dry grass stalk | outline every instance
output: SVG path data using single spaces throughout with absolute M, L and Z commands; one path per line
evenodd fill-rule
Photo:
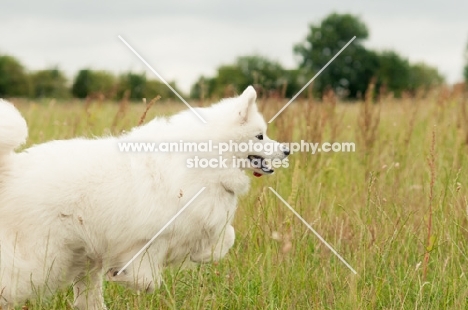
M 464 133 L 464 142 L 467 146 L 468 144 L 468 111 L 467 107 L 468 101 L 466 96 L 461 95 L 459 98 L 460 98 L 460 106 L 458 115 L 458 127 L 462 129 Z
M 338 134 L 338 130 L 340 127 L 343 115 L 342 114 L 340 119 L 337 119 L 336 107 L 337 105 L 337 98 L 333 90 L 331 89 L 324 94 L 323 99 L 322 127 L 328 127 L 330 131 L 329 141 L 336 141 Z
M 138 123 L 138 126 L 142 125 L 144 122 L 148 112 L 150 109 L 154 104 L 156 102 L 162 97 L 160 96 L 159 95 L 154 98 L 148 103 L 146 103 L 146 98 L 144 98 L 145 108 L 145 109 Z
M 380 122 L 380 104 L 374 104 L 374 100 L 375 82 L 371 82 L 366 92 L 365 99 L 360 108 L 358 119 L 358 128 L 359 134 L 357 135 L 361 138 L 366 154 L 366 159 L 369 156 L 374 146 L 377 139 L 378 129 Z
M 430 153 L 428 160 L 428 164 L 430 169 L 430 180 L 429 203 L 428 213 L 427 228 L 427 243 L 426 250 L 423 263 L 423 281 L 425 281 L 427 274 L 428 265 L 431 251 L 433 250 L 435 242 L 435 238 L 432 232 L 433 203 L 434 199 L 435 169 L 436 171 L 435 162 L 435 138 L 436 140 L 435 128 L 432 133 L 432 137 Z
M 125 115 L 128 108 L 129 103 L 130 91 L 128 90 L 126 90 L 122 98 L 119 103 L 119 107 L 117 112 L 114 118 L 112 125 L 112 129 L 115 130 L 116 127 L 119 122 L 124 116 Z

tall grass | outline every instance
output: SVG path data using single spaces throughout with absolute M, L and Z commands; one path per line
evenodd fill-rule
M 138 294 L 113 283 L 105 283 L 105 298 L 110 309 L 466 309 L 468 302 L 468 255 L 467 176 L 468 127 L 467 102 L 463 94 L 435 90 L 427 96 L 409 97 L 397 100 L 390 97 L 376 99 L 369 93 L 364 101 L 352 104 L 340 103 L 330 92 L 321 101 L 305 100 L 292 103 L 269 127 L 270 136 L 283 141 L 304 140 L 322 142 L 348 141 L 356 143 L 356 153 L 291 154 L 289 169 L 280 169 L 271 177 L 253 178 L 250 193 L 241 199 L 235 222 L 237 237 L 235 246 L 222 262 L 185 269 L 176 267 L 166 270 L 162 287 L 151 295 Z M 55 139 L 120 133 L 138 124 L 144 112 L 146 121 L 157 115 L 169 115 L 185 108 L 180 103 L 153 102 L 150 110 L 143 104 L 98 102 L 45 102 L 17 102 L 30 126 L 30 144 Z M 267 189 L 272 187 L 290 203 L 359 273 L 354 275 Z M 68 290 L 47 299 L 39 298 L 28 303 L 29 309 L 71 309 L 72 292 Z M 267 121 L 275 114 L 285 102 L 273 100 L 258 101 Z

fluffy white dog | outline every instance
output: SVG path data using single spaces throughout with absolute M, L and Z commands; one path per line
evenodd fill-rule
M 188 259 L 195 262 L 204 262 L 221 259 L 233 245 L 235 236 L 231 225 L 236 208 L 238 195 L 246 193 L 249 187 L 249 181 L 244 168 L 234 164 L 239 159 L 246 160 L 256 176 L 272 173 L 274 169 L 262 159 L 284 159 L 290 152 L 266 136 L 266 123 L 257 110 L 255 89 L 248 87 L 239 97 L 226 99 L 210 107 L 195 110 L 206 120 L 206 124 L 188 110 L 166 119 L 158 118 L 121 136 L 96 139 L 76 139 L 50 142 L 34 146 L 19 153 L 12 152 L 27 139 L 27 124 L 18 111 L 8 102 L 0 100 L 0 306 L 6 309 L 38 294 L 46 295 L 73 283 L 75 298 L 75 307 L 79 309 L 106 309 L 102 293 L 102 282 L 105 274 L 109 280 L 124 282 L 140 290 L 149 291 L 159 286 L 162 267 Z M 118 147 L 127 142 L 171 142 L 180 142 L 245 143 L 256 146 L 257 151 L 234 149 L 226 151 L 221 155 L 225 162 L 224 167 L 188 168 L 187 163 L 195 157 L 209 159 L 219 159 L 217 149 L 201 153 L 189 152 L 124 152 Z M 180 216 L 154 241 L 150 247 L 121 274 L 116 273 L 203 187 L 207 187 Z M 260 146 L 276 145 L 273 152 L 265 152 Z

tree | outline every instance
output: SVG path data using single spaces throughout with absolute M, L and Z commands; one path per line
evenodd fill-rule
M 266 91 L 278 89 L 285 82 L 284 77 L 284 68 L 277 62 L 262 56 L 245 56 L 243 57 L 239 57 L 236 64 L 239 68 L 241 72 L 246 78 L 248 84 L 241 85 L 241 90 L 243 90 L 249 85 L 259 85 Z
M 69 96 L 69 91 L 67 87 L 67 80 L 64 74 L 56 68 L 54 69 L 41 70 L 34 72 L 30 75 L 32 84 L 33 92 L 33 96 L 36 97 L 61 98 Z
M 378 66 L 378 58 L 375 53 L 366 49 L 363 45 L 363 41 L 368 38 L 368 31 L 366 26 L 359 18 L 349 14 L 340 14 L 334 13 L 328 16 L 317 25 L 311 24 L 306 40 L 294 46 L 294 53 L 300 57 L 300 68 L 316 73 L 321 70 L 332 57 L 355 35 L 356 39 L 318 76 L 314 83 L 314 87 L 320 96 L 327 87 L 332 87 L 336 92 L 341 93 L 350 97 L 355 97 L 360 93 L 364 93 Z
M 237 58 L 234 64 L 220 66 L 217 71 L 217 75 L 213 78 L 208 78 L 202 77 L 192 86 L 191 93 L 192 98 L 212 97 L 213 96 L 220 97 L 231 96 L 231 93 L 241 93 L 248 85 L 254 85 L 261 94 L 268 96 L 274 92 L 280 91 L 284 85 L 288 86 L 288 80 L 287 71 L 277 62 L 269 59 L 263 56 L 255 55 L 251 56 L 244 56 Z
M 444 81 L 443 77 L 436 68 L 430 66 L 424 63 L 417 63 L 410 66 L 409 82 L 408 89 L 412 91 L 416 91 L 419 89 L 427 90 L 434 86 L 441 85 Z
M 98 93 L 102 94 L 108 98 L 112 98 L 115 96 L 116 84 L 116 79 L 113 74 L 105 71 L 95 71 L 88 69 L 81 69 L 78 73 L 74 80 L 72 87 L 72 93 L 74 97 L 81 98 L 85 98 L 90 95 Z
M 401 57 L 396 53 L 392 51 L 384 51 L 378 55 L 378 68 L 375 74 L 377 78 L 377 89 L 382 85 L 388 90 L 394 92 L 395 96 L 399 97 L 403 91 L 409 89 L 410 81 L 410 65 L 408 60 Z
M 150 100 L 160 95 L 162 99 L 171 99 L 175 98 L 175 94 L 164 84 L 156 80 L 148 80 L 145 73 L 135 73 L 129 72 L 120 76 L 118 86 L 118 90 L 117 94 L 118 98 L 122 98 L 128 91 L 130 99 L 139 100 L 146 98 Z M 180 91 L 177 88 L 174 82 L 169 82 L 172 88 L 176 90 L 180 95 Z
M 465 51 L 464 59 L 465 57 L 464 77 L 466 83 L 468 84 L 468 43 Z
M 144 93 L 144 97 L 150 100 L 158 96 L 160 96 L 162 100 L 171 99 L 177 98 L 176 97 L 176 95 L 163 83 L 156 80 L 146 80 Z M 169 83 L 173 89 L 175 89 L 180 95 L 180 91 L 178 91 L 176 86 L 174 82 L 169 82 Z
M 212 88 L 209 92 L 210 96 L 223 97 L 229 96 L 233 94 L 226 94 L 227 91 L 231 90 L 238 93 L 240 89 L 247 87 L 246 85 L 249 85 L 249 80 L 237 65 L 224 65 L 219 67 L 217 71 L 217 75 L 212 83 Z
M 198 79 L 192 86 L 190 92 L 190 97 L 196 99 L 204 100 L 206 98 L 210 98 L 213 94 L 214 87 L 215 83 L 215 78 L 211 78 L 203 76 L 202 76 L 198 78 Z
M 464 78 L 466 83 L 468 83 L 468 62 L 465 66 L 464 71 Z
M 123 97 L 126 92 L 129 92 L 129 98 L 132 99 L 141 100 L 142 98 L 146 98 L 145 94 L 146 80 L 146 76 L 143 72 L 141 74 L 129 72 L 128 73 L 121 75 L 119 79 L 118 97 L 120 98 Z
M 31 95 L 31 84 L 28 76 L 25 71 L 23 67 L 18 60 L 11 56 L 0 56 L 0 97 L 27 97 Z

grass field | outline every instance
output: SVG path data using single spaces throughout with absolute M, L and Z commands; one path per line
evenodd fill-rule
M 435 90 L 426 97 L 400 99 L 384 98 L 376 104 L 366 101 L 351 104 L 339 103 L 330 95 L 321 102 L 297 101 L 290 106 L 269 126 L 269 135 L 278 141 L 356 142 L 356 153 L 296 153 L 290 156 L 290 168 L 277 170 L 272 177 L 252 178 L 252 187 L 248 195 L 241 199 L 234 226 L 237 233 L 236 243 L 224 260 L 216 264 L 208 264 L 189 269 L 173 268 L 165 272 L 163 286 L 152 295 L 139 295 L 116 284 L 106 282 L 105 299 L 111 309 L 468 309 L 468 217 L 467 213 L 468 163 L 468 102 L 462 94 L 441 90 Z M 95 102 L 75 102 L 67 103 L 46 100 L 39 102 L 15 101 L 31 126 L 29 145 L 55 139 L 118 133 L 138 124 L 145 108 L 143 104 Z M 355 276 L 302 224 L 267 187 L 275 188 L 359 273 Z M 70 289 L 46 299 L 40 297 L 28 303 L 28 309 L 71 309 L 72 293 Z M 149 110 L 146 120 L 158 115 L 168 115 L 185 108 L 183 104 L 158 102 Z M 258 101 L 267 121 L 286 102 L 277 100 Z

